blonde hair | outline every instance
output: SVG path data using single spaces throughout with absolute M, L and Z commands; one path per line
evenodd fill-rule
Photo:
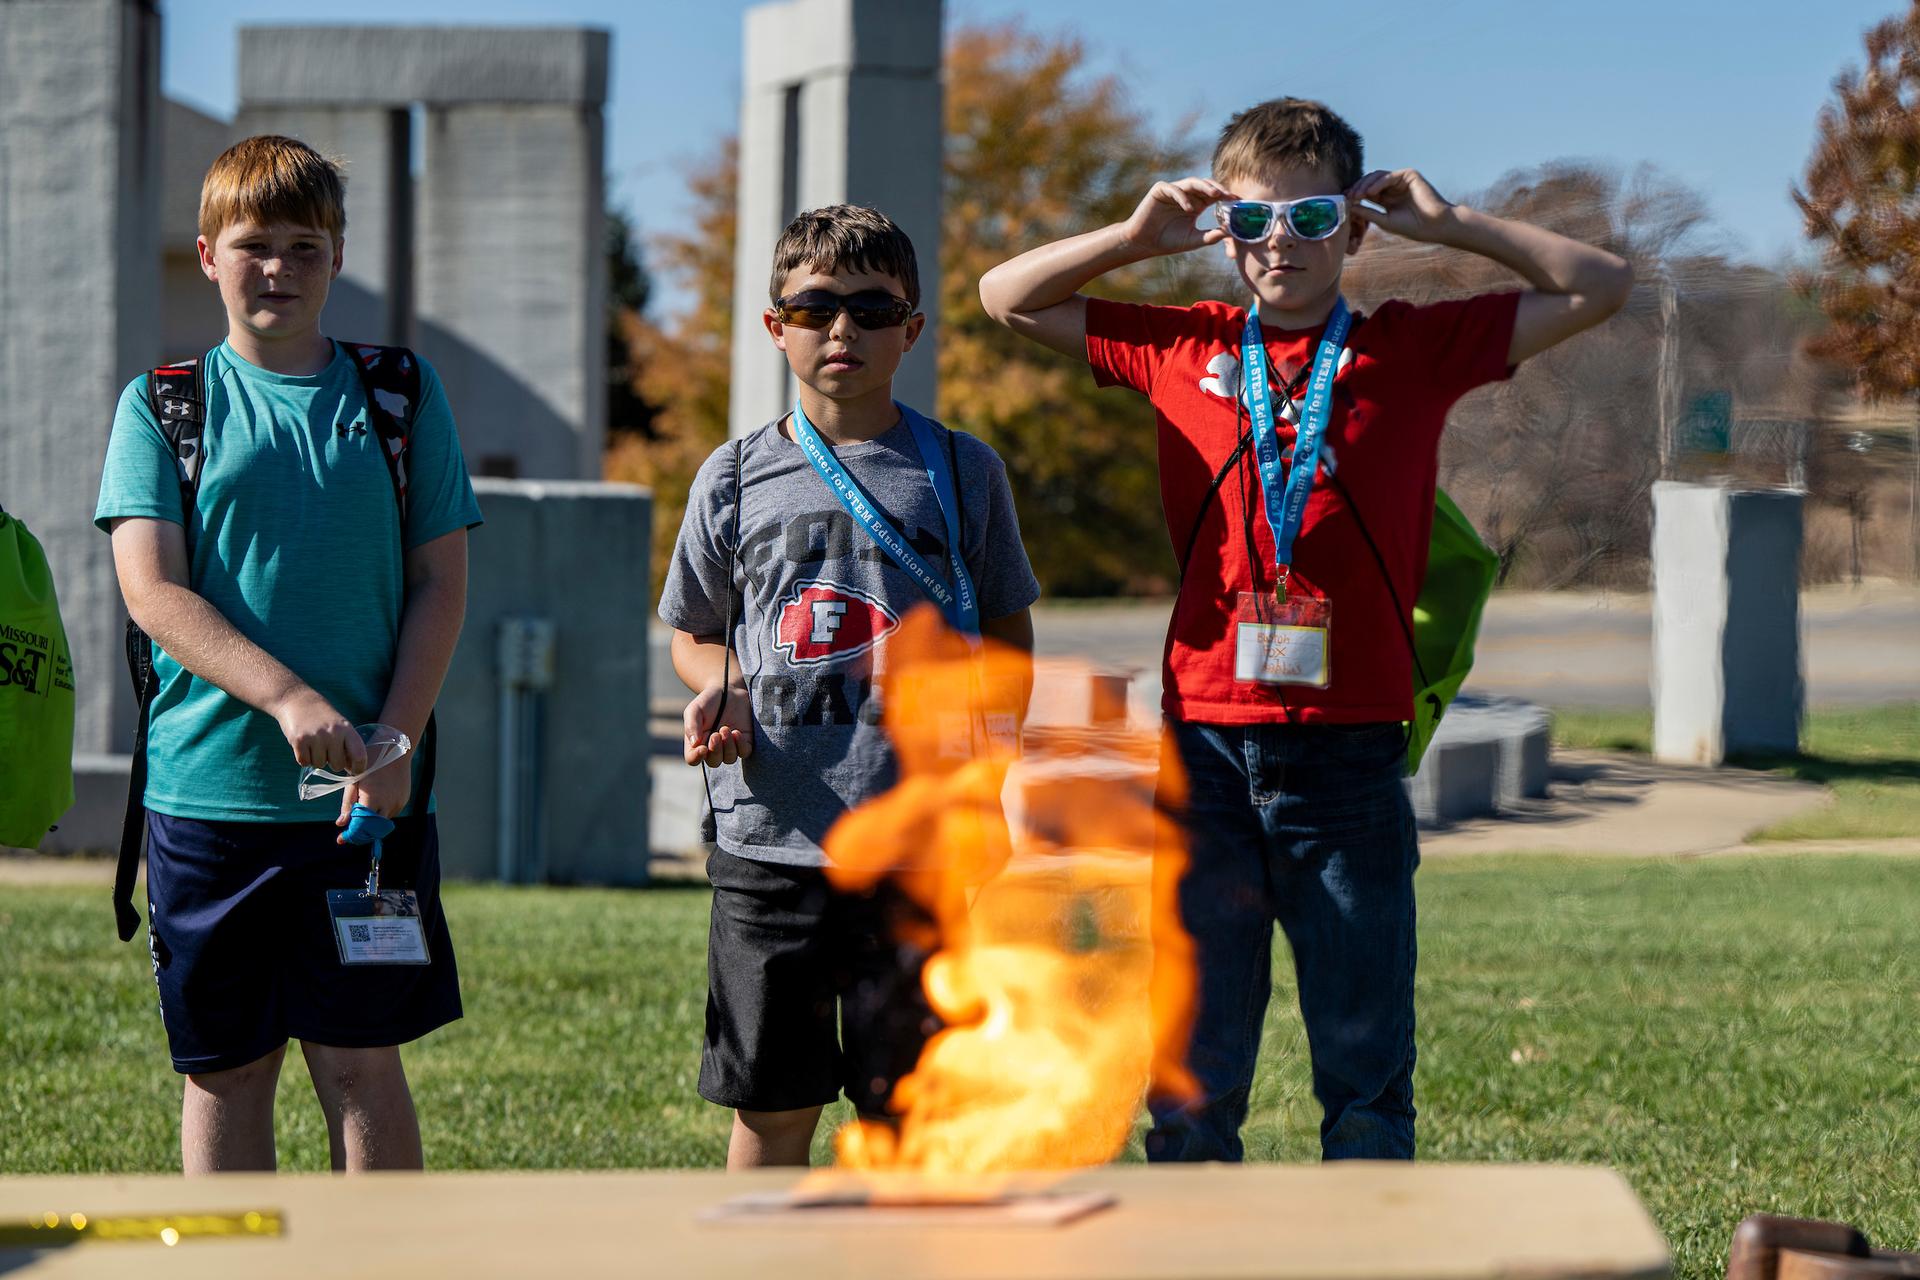
M 279 135 L 259 135 L 242 140 L 221 154 L 210 167 L 203 182 L 198 215 L 198 232 L 211 243 L 227 225 L 246 219 L 265 225 L 278 223 L 322 228 L 337 240 L 345 231 L 344 183 L 338 167 L 303 142 Z

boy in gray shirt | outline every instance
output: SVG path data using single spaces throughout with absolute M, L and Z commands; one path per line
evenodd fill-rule
M 955 627 L 1030 649 L 1030 606 L 1040 592 L 1024 551 L 1003 463 L 987 444 L 937 425 L 892 398 L 892 376 L 923 330 L 915 252 L 902 230 L 876 210 L 842 204 L 799 214 L 777 242 L 765 326 L 801 384 L 795 411 L 712 454 L 695 478 L 660 605 L 677 673 L 695 694 L 684 715 L 686 762 L 711 767 L 717 846 L 707 865 L 714 892 L 709 947 L 709 991 L 699 1090 L 707 1100 L 735 1109 L 728 1167 L 806 1163 L 821 1109 L 844 1089 L 861 1113 L 877 1116 L 936 1024 L 897 929 L 916 909 L 884 884 L 870 895 L 837 894 L 826 881 L 822 841 L 841 814 L 894 785 L 894 756 L 880 724 L 879 690 L 888 636 L 912 608 L 931 600 Z

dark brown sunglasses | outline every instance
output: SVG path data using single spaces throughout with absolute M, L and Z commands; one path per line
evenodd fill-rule
M 811 330 L 822 330 L 830 327 L 843 308 L 858 327 L 869 331 L 904 326 L 914 313 L 914 304 L 878 289 L 843 295 L 824 290 L 812 290 L 776 299 L 773 310 L 781 323 Z

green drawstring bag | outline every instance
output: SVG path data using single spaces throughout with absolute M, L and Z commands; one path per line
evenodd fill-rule
M 71 656 L 59 612 L 53 580 L 40 542 L 18 521 L 0 509 L 0 845 L 36 848 L 47 831 L 73 804 L 72 765 L 75 701 Z
M 1412 775 L 1417 769 L 1446 710 L 1471 670 L 1479 625 L 1497 575 L 1498 560 L 1445 491 L 1437 491 L 1426 575 L 1412 611 L 1415 682 L 1414 717 L 1409 738 L 1407 774 Z

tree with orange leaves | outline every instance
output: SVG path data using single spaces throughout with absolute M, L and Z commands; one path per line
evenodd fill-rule
M 1808 237 L 1822 246 L 1825 270 L 1815 289 L 1832 327 L 1811 345 L 1814 352 L 1856 372 L 1861 391 L 1871 399 L 1920 396 L 1920 0 L 1911 0 L 1906 14 L 1886 20 L 1866 35 L 1866 67 L 1846 69 L 1835 81 L 1835 99 L 1821 110 L 1817 142 L 1801 187 L 1792 193 L 1804 216 Z M 1910 497 L 1910 530 L 1916 572 L 1920 572 L 1920 506 Z M 1912 491 L 1920 495 L 1920 424 L 1916 423 Z
M 645 484 L 653 490 L 652 582 L 656 595 L 660 589 L 694 475 L 705 458 L 727 438 L 732 316 L 731 286 L 736 224 L 737 146 L 728 138 L 714 158 L 691 172 L 688 182 L 695 209 L 692 234 L 654 236 L 649 242 L 653 261 L 691 286 L 693 304 L 663 327 L 634 308 L 615 315 L 615 330 L 627 349 L 633 396 L 654 409 L 646 432 L 616 432 L 602 468 L 605 479 Z
M 1040 35 L 1012 25 L 958 30 L 945 53 L 946 137 L 939 347 L 940 415 L 948 425 L 978 434 L 999 452 L 1012 474 L 1033 567 L 1050 595 L 1098 595 L 1171 589 L 1175 567 L 1160 513 L 1153 411 L 1144 400 L 1097 390 L 1085 367 L 1024 340 L 987 318 L 978 301 L 978 280 L 989 268 L 1034 246 L 1124 219 L 1151 183 L 1204 164 L 1204 155 L 1180 127 L 1163 137 L 1129 104 L 1118 76 L 1087 78 L 1087 49 L 1077 40 Z M 1102 278 L 1099 292 L 1122 300 L 1184 304 L 1227 288 L 1223 258 L 1197 255 L 1159 259 Z

